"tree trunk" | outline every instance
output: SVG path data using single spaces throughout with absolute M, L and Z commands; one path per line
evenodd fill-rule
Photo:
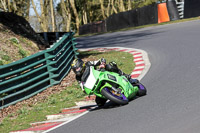
M 55 23 L 55 19 L 54 15 L 55 17 L 54 13 L 53 0 L 50 0 L 50 4 L 51 14 L 51 18 L 52 28 L 52 32 L 55 32 L 56 28 Z
M 7 10 L 6 0 L 1 0 L 1 4 L 4 11 L 8 11 Z
M 78 14 L 76 9 L 74 0 L 69 0 L 72 8 L 73 10 L 74 16 L 75 14 L 76 23 L 77 33 L 79 33 L 79 25 L 80 23 Z
M 62 14 L 63 24 L 65 28 L 66 29 L 63 28 L 64 31 L 66 31 L 67 27 L 66 28 L 67 22 L 67 14 L 66 16 L 67 12 L 66 7 L 64 0 L 61 0 L 61 8 Z
M 12 0 L 14 11 L 14 12 L 17 11 L 17 8 L 15 0 Z
M 87 13 L 84 9 L 83 12 L 83 24 L 87 24 L 88 22 L 87 17 Z
M 66 0 L 66 5 L 64 1 L 65 0 L 61 0 L 62 15 L 64 23 L 64 31 L 70 32 L 68 31 L 70 31 L 71 21 L 71 12 L 69 8 L 69 2 L 70 1 Z
M 87 4 L 85 4 L 83 10 L 83 24 L 87 24 L 88 23 L 87 16 Z
M 11 12 L 12 11 L 11 6 L 10 0 L 8 0 L 7 7 L 8 5 L 8 11 Z
M 108 18 L 110 15 L 110 8 L 111 2 L 112 1 L 108 0 L 108 3 L 106 15 Z
M 29 21 L 29 17 L 30 7 L 30 0 L 28 0 L 27 4 L 26 2 L 27 6 L 26 4 L 26 11 L 25 9 L 26 15 L 24 16 L 27 21 Z
M 104 0 L 100 0 L 101 7 L 101 11 L 102 13 L 103 19 L 106 19 L 104 6 L 104 4 L 103 6 Z
M 131 10 L 132 9 L 131 4 L 131 0 L 128 0 L 128 10 Z
M 35 5 L 33 0 L 31 0 L 34 11 L 39 22 L 39 23 L 43 23 L 41 21 L 41 19 L 38 13 Z
M 38 13 L 36 7 L 33 0 L 31 0 L 33 8 L 36 14 L 36 16 L 39 22 L 43 32 L 47 32 L 48 30 L 48 26 L 46 18 L 47 15 L 45 10 L 44 12 L 44 3 L 43 2 L 45 1 L 41 0 L 40 1 L 41 15 L 41 17 Z M 46 7 L 46 2 L 45 5 Z
M 72 16 L 70 12 L 68 15 L 67 24 L 67 29 L 65 30 L 70 31 L 71 31 L 71 20 Z
M 41 14 L 41 26 L 43 30 L 43 32 L 47 32 L 48 30 L 46 24 L 47 26 L 46 20 L 44 8 L 45 8 L 44 5 L 43 0 L 40 0 Z
M 112 15 L 113 10 L 116 15 L 118 12 L 115 7 L 114 4 L 114 0 L 111 0 L 112 8 L 111 13 Z
M 119 0 L 119 8 L 120 12 L 124 12 L 125 10 L 125 9 L 124 5 L 123 0 Z

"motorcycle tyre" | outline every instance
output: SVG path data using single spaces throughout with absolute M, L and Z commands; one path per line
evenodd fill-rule
M 147 94 L 147 92 L 146 88 L 143 84 L 139 83 L 135 84 L 139 87 L 139 89 L 137 93 L 137 96 L 143 96 Z M 141 85 L 145 88 L 142 89 L 141 90 L 139 86 Z
M 104 96 L 111 101 L 116 103 L 120 105 L 124 105 L 128 104 L 129 101 L 127 100 L 129 99 L 125 100 L 121 100 L 115 97 L 111 94 L 104 89 L 106 88 L 103 88 L 101 92 L 103 96 Z

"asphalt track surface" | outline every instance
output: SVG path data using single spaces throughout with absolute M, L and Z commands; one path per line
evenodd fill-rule
M 151 67 L 149 71 L 141 81 L 147 87 L 148 93 L 146 96 L 138 98 L 132 101 L 127 105 L 118 107 L 111 103 L 106 104 L 104 108 L 100 109 L 96 109 L 77 119 L 69 123 L 50 132 L 51 133 L 189 133 L 200 133 L 200 54 L 200 20 L 193 21 L 152 27 L 136 30 L 119 32 L 80 38 L 77 39 L 80 48 L 95 47 L 124 47 L 142 49 L 148 53 L 151 64 Z

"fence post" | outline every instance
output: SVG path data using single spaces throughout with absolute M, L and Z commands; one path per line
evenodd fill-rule
M 49 74 L 50 81 L 50 85 L 53 85 L 54 81 L 52 78 L 53 74 L 51 71 L 52 67 L 50 65 L 51 60 L 48 59 L 48 58 L 50 55 L 46 50 L 45 54 L 45 58 L 47 66 L 47 70 Z
M 74 33 L 71 33 L 72 38 L 71 42 L 72 40 L 72 45 L 75 56 L 76 59 L 79 54 L 78 51 L 77 53 L 78 48 L 76 48 L 77 43 L 73 41 L 77 39 L 75 38 L 73 38 Z

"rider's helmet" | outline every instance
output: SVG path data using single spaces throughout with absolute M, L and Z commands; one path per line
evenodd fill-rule
M 83 73 L 85 69 L 85 63 L 80 59 L 74 59 L 71 65 L 72 69 L 77 76 L 81 76 Z

